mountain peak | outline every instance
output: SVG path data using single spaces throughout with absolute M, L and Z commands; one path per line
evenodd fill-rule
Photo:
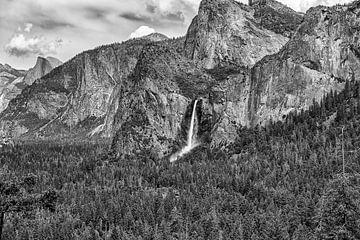
M 189 58 L 195 60 L 195 62 L 205 68 L 210 69 L 220 65 L 227 64 L 251 67 L 263 57 L 277 52 L 289 39 L 259 25 L 258 21 L 254 16 L 254 12 L 252 8 L 244 4 L 231 0 L 203 0 L 200 5 L 199 12 L 191 24 L 187 33 L 185 47 L 185 55 Z
M 25 81 L 24 81 L 27 85 L 31 85 L 35 80 L 45 75 L 51 71 L 53 69 L 58 66 L 62 64 L 63 63 L 59 60 L 55 58 L 51 57 L 46 57 L 38 56 L 37 59 L 35 66 L 28 71 L 25 77 Z
M 154 32 L 156 33 L 152 33 L 148 35 L 141 37 L 139 38 L 142 39 L 153 41 L 155 42 L 160 41 L 166 40 L 169 38 L 165 35 L 160 33 Z
M 248 3 L 249 6 L 252 6 L 256 4 L 262 4 L 262 5 L 267 3 L 267 0 L 249 0 Z
M 13 68 L 8 64 L 4 64 L 6 65 L 2 65 L 8 70 L 11 70 Z
M 47 60 L 45 59 L 47 58 L 40 56 L 38 56 L 36 62 L 36 64 L 40 63 Z
M 208 8 L 212 9 L 217 12 L 221 12 L 222 15 L 226 9 L 236 6 L 242 6 L 246 8 L 248 6 L 242 3 L 238 2 L 234 0 L 202 0 L 200 4 L 199 11 L 201 11 L 201 9 Z
M 277 1 L 273 0 L 262 0 L 260 1 L 253 1 L 250 6 L 254 9 L 254 18 L 259 22 L 261 26 L 274 32 L 282 35 L 289 38 L 294 34 L 297 28 L 301 23 L 303 19 L 303 14 L 295 11 L 289 7 Z
M 60 60 L 54 57 L 49 56 L 47 57 L 46 58 L 46 59 L 50 64 L 52 67 L 53 68 L 57 67 L 63 64 L 64 63 Z

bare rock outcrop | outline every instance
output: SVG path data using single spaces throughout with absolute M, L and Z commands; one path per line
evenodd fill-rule
M 30 85 L 37 79 L 41 78 L 55 68 L 62 64 L 63 63 L 59 60 L 53 57 L 49 57 L 45 58 L 39 56 L 34 67 L 28 70 L 24 78 L 24 82 L 26 85 Z
M 110 109 L 116 112 L 117 109 L 111 108 L 116 102 L 115 98 L 119 92 L 119 89 L 126 88 L 126 83 L 122 82 L 133 70 L 137 62 L 140 53 L 143 46 L 151 42 L 151 40 L 143 39 L 135 39 L 120 43 L 103 46 L 81 53 L 69 61 L 50 72 L 43 77 L 38 79 L 30 86 L 23 90 L 22 94 L 11 101 L 8 107 L 0 116 L 1 120 L 11 122 L 22 129 L 21 133 L 14 133 L 15 136 L 26 133 L 26 135 L 52 136 L 87 135 L 96 129 L 99 125 L 104 125 L 105 118 Z M 37 66 L 40 65 L 42 70 L 48 70 L 49 65 L 54 64 L 53 58 L 48 61 L 39 58 Z M 40 72 L 36 66 L 31 73 L 31 76 L 36 76 Z M 104 129 L 99 129 L 101 133 Z
M 261 26 L 278 34 L 280 34 L 288 38 L 292 37 L 296 31 L 298 27 L 302 22 L 304 13 L 299 13 L 284 5 L 277 1 L 273 0 L 263 0 L 261 1 L 257 1 L 252 4 L 251 5 L 254 10 L 254 17 L 258 22 Z
M 185 47 L 185 53 L 187 57 L 193 60 L 202 67 L 207 69 L 211 69 L 223 63 L 228 63 L 251 67 L 265 56 L 278 52 L 283 45 L 288 41 L 288 38 L 260 26 L 254 16 L 254 10 L 250 7 L 232 0 L 203 0 L 200 5 L 199 12 L 190 25 L 186 38 Z
M 133 84 L 129 91 L 121 98 L 119 110 L 115 118 L 116 124 L 119 128 L 113 142 L 112 147 L 117 154 L 124 156 L 140 153 L 160 157 L 169 154 L 176 140 L 181 139 L 180 135 L 183 123 L 189 120 L 190 102 L 195 98 L 207 92 L 209 80 L 209 76 L 201 71 L 188 59 L 184 57 L 170 46 L 160 43 L 156 43 L 148 45 L 144 48 L 140 56 L 133 75 L 129 76 L 128 82 L 132 82 Z
M 250 121 L 252 125 L 263 124 L 271 119 L 275 121 L 281 120 L 291 111 L 308 108 L 313 103 L 313 99 L 320 101 L 324 94 L 332 90 L 341 90 L 346 80 L 358 80 L 360 76 L 359 33 L 360 22 L 357 16 L 360 11 L 360 5 L 357 1 L 351 4 L 342 6 L 326 7 L 321 6 L 310 9 L 304 17 L 304 21 L 292 38 L 279 53 L 266 57 L 255 65 L 252 70 L 249 109 Z
M 314 101 L 320 101 L 324 94 L 332 90 L 341 90 L 346 80 L 357 80 L 360 76 L 359 23 L 360 1 L 343 6 L 311 8 L 304 16 L 275 1 L 262 1 L 249 6 L 230 0 L 203 0 L 200 5 L 199 14 L 194 18 L 185 38 L 167 39 L 159 34 L 101 47 L 80 54 L 36 81 L 12 101 L 7 109 L 0 115 L 0 119 L 15 122 L 19 132 L 32 135 L 93 136 L 113 137 L 112 151 L 121 157 L 136 154 L 146 154 L 156 158 L 162 158 L 178 150 L 184 143 L 194 108 L 197 119 L 197 140 L 207 145 L 234 140 L 239 126 L 252 126 L 283 119 L 289 112 L 308 108 Z M 196 99 L 197 105 L 193 108 Z
M 38 57 L 37 61 L 35 66 L 27 71 L 21 70 L 17 70 L 12 68 L 8 65 L 1 65 L 0 68 L 0 113 L 6 109 L 10 101 L 20 94 L 25 87 L 31 85 L 36 79 L 40 78 L 48 73 L 53 69 L 61 64 L 61 61 L 55 58 L 51 57 L 46 58 Z

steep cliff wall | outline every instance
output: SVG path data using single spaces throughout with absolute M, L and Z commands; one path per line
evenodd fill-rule
M 41 78 L 55 68 L 62 64 L 63 63 L 59 60 L 55 58 L 51 57 L 46 58 L 40 57 L 38 57 L 36 63 L 34 67 L 28 70 L 24 78 L 24 82 L 26 85 L 30 85 L 37 79 Z
M 24 89 L 21 95 L 20 95 L 10 102 L 9 106 L 0 116 L 3 121 L 13 121 L 21 131 L 13 133 L 14 135 L 27 134 L 37 134 L 50 136 L 74 134 L 72 135 L 86 134 L 103 121 L 109 111 L 110 104 L 116 92 L 123 85 L 123 80 L 131 73 L 135 66 L 142 47 L 152 41 L 147 39 L 135 39 L 119 44 L 114 44 L 100 47 L 96 49 L 88 51 L 78 55 L 69 61 L 55 69 L 45 76 L 37 80 L 30 86 Z M 32 76 L 36 75 L 39 71 L 34 68 L 33 72 Z M 43 62 L 41 61 L 41 66 L 49 64 Z
M 200 5 L 199 12 L 190 25 L 186 38 L 185 47 L 185 53 L 188 58 L 193 60 L 199 65 L 207 69 L 211 69 L 222 64 L 227 63 L 251 67 L 265 56 L 278 52 L 280 49 L 289 39 L 260 26 L 258 22 L 254 17 L 254 12 L 253 8 L 235 1 L 227 0 L 203 0 Z
M 253 125 L 262 124 L 271 119 L 280 120 L 290 111 L 309 107 L 315 98 L 318 102 L 325 93 L 331 90 L 342 90 L 345 80 L 358 80 L 360 76 L 360 61 L 358 52 L 359 46 L 360 22 L 357 16 L 360 9 L 358 1 L 348 5 L 331 7 L 318 7 L 310 9 L 304 17 L 304 21 L 294 36 L 279 53 L 266 57 L 255 65 L 252 70 L 249 110 L 250 120 Z
M 359 79 L 359 21 L 357 17 L 360 7 L 359 1 L 344 6 L 312 8 L 303 16 L 274 1 L 267 1 L 260 9 L 272 13 L 262 18 L 255 16 L 260 7 L 256 3 L 251 7 L 229 0 L 203 0 L 198 14 L 194 19 L 185 38 L 169 40 L 158 34 L 140 39 L 134 39 L 123 43 L 104 46 L 80 54 L 35 82 L 12 101 L 0 118 L 17 124 L 18 133 L 53 136 L 114 136 L 112 148 L 117 155 L 150 154 L 155 157 L 163 157 L 177 150 L 184 144 L 195 98 L 199 100 L 196 109 L 199 124 L 197 138 L 201 143 L 216 144 L 223 141 L 234 141 L 239 125 L 253 126 L 266 123 L 270 120 L 282 120 L 289 112 L 309 107 L 314 99 L 319 101 L 326 92 L 343 89 L 345 80 Z M 286 26 L 279 16 L 297 20 Z M 271 23 L 265 23 L 268 16 L 276 16 Z

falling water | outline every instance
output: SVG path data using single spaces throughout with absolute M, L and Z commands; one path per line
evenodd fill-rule
M 178 152 L 174 154 L 170 157 L 170 162 L 173 162 L 177 160 L 183 156 L 185 154 L 189 152 L 195 147 L 197 146 L 196 137 L 194 140 L 194 129 L 196 114 L 196 108 L 198 100 L 195 100 L 191 117 L 190 125 L 188 133 L 187 142 L 186 146 L 183 148 Z
M 193 134 L 194 128 L 194 126 L 196 114 L 196 110 L 197 102 L 199 100 L 195 100 L 193 108 L 191 120 L 190 124 L 190 128 L 188 134 L 187 146 L 191 148 L 193 144 L 193 138 L 194 132 Z

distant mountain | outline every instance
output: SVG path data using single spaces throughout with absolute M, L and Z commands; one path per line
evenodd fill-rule
M 280 52 L 266 57 L 257 63 L 252 70 L 250 93 L 248 106 L 249 110 L 249 121 L 254 125 L 263 123 L 271 119 L 275 121 L 284 119 L 289 112 L 302 109 L 308 109 L 315 101 L 319 102 L 325 94 L 331 91 L 339 91 L 343 89 L 346 81 L 360 80 L 360 54 L 358 37 L 360 37 L 360 23 L 357 18 L 360 10 L 360 0 L 347 5 L 330 7 L 319 6 L 311 9 L 306 13 L 303 21 L 292 38 L 283 48 Z
M 343 90 L 345 80 L 359 79 L 359 46 L 357 42 L 360 32 L 356 14 L 360 11 L 360 1 L 341 6 L 312 8 L 305 15 L 296 12 L 278 2 L 271 0 L 255 2 L 250 6 L 231 0 L 203 0 L 200 5 L 199 12 L 192 22 L 185 37 L 170 40 L 159 34 L 103 46 L 81 53 L 36 81 L 13 100 L 0 116 L 1 122 L 10 122 L 15 125 L 14 135 L 36 137 L 113 137 L 113 152 L 122 156 L 143 153 L 156 157 L 166 156 L 179 148 L 186 139 L 195 98 L 198 100 L 196 109 L 197 121 L 196 131 L 198 142 L 215 145 L 225 141 L 230 142 L 235 141 L 240 126 L 264 125 L 271 121 L 284 120 L 289 113 L 309 108 L 313 103 L 321 101 L 323 95 L 329 92 Z
M 265 56 L 275 53 L 281 49 L 281 48 L 289 39 L 270 30 L 263 28 L 258 24 L 258 20 L 254 18 L 254 10 L 248 6 L 235 1 L 223 0 L 203 0 L 200 5 L 199 12 L 197 16 L 193 19 L 186 36 L 185 50 L 186 56 L 207 69 L 211 69 L 222 63 L 228 63 L 243 66 L 251 67 Z
M 314 102 L 320 102 L 323 96 L 330 91 L 342 91 L 345 80 L 358 79 L 359 64 L 357 38 L 360 33 L 356 14 L 360 8 L 360 0 L 348 5 L 331 7 L 318 7 L 309 10 L 304 16 L 275 1 L 261 1 L 262 5 L 249 6 L 229 0 L 203 0 L 200 5 L 199 14 L 194 19 L 187 33 L 184 48 L 185 55 L 178 54 L 158 44 L 144 50 L 135 70 L 137 82 L 130 94 L 121 102 L 116 123 L 120 127 L 114 139 L 113 149 L 120 155 L 135 153 L 140 149 L 149 151 L 150 155 L 165 156 L 173 151 L 184 141 L 191 116 L 193 99 L 199 99 L 197 113 L 199 121 L 197 137 L 201 143 L 217 144 L 223 141 L 234 141 L 239 126 L 253 126 L 265 124 L 271 120 L 283 120 L 291 112 L 309 108 Z M 275 17 L 270 24 L 266 24 L 267 15 L 255 16 L 259 9 Z M 133 113 L 124 118 L 123 112 Z M 285 25 L 284 20 L 290 21 Z
M 0 64 L 0 112 L 4 110 L 7 106 L 8 102 L 17 95 L 19 94 L 24 87 L 23 82 L 24 74 L 25 76 L 25 71 L 19 70 L 17 70 L 6 64 L 4 65 Z
M 140 38 L 141 39 L 152 41 L 154 42 L 159 41 L 167 40 L 169 38 L 165 35 L 160 33 L 153 33 L 148 35 L 147 35 Z
M 258 22 L 261 26 L 274 32 L 282 35 L 289 38 L 294 34 L 297 28 L 301 23 L 303 19 L 304 13 L 299 13 L 288 7 L 282 4 L 277 1 L 271 0 L 267 0 L 265 1 L 259 1 L 255 2 L 252 6 L 255 10 L 254 17 Z
M 44 58 L 39 56 L 35 65 L 33 68 L 29 69 L 25 76 L 24 80 L 25 84 L 30 85 L 37 79 L 40 78 L 48 73 L 53 69 L 62 64 L 63 63 L 59 60 L 55 58 L 51 57 Z
M 13 135 L 17 136 L 26 133 L 31 135 L 43 132 L 54 136 L 63 134 L 86 135 L 108 132 L 104 130 L 105 124 L 115 113 L 118 106 L 118 95 L 122 94 L 128 84 L 126 78 L 132 73 L 142 49 L 145 45 L 166 37 L 159 34 L 153 34 L 147 37 L 129 40 L 125 42 L 102 46 L 95 49 L 83 52 L 64 64 L 56 68 L 48 74 L 37 80 L 20 95 L 12 101 L 1 117 L 6 122 L 11 122 L 18 126 Z M 31 80 L 39 74 L 48 70 L 51 65 L 46 59 L 39 58 L 36 65 L 27 75 Z
M 14 69 L 10 66 L 6 64 L 4 65 L 0 64 L 0 113 L 6 109 L 10 101 L 20 94 L 23 89 L 28 86 L 32 84 L 36 79 L 40 78 L 49 72 L 56 67 L 61 64 L 61 61 L 55 58 L 51 57 L 46 58 L 38 57 L 37 61 L 35 66 L 27 71 Z

